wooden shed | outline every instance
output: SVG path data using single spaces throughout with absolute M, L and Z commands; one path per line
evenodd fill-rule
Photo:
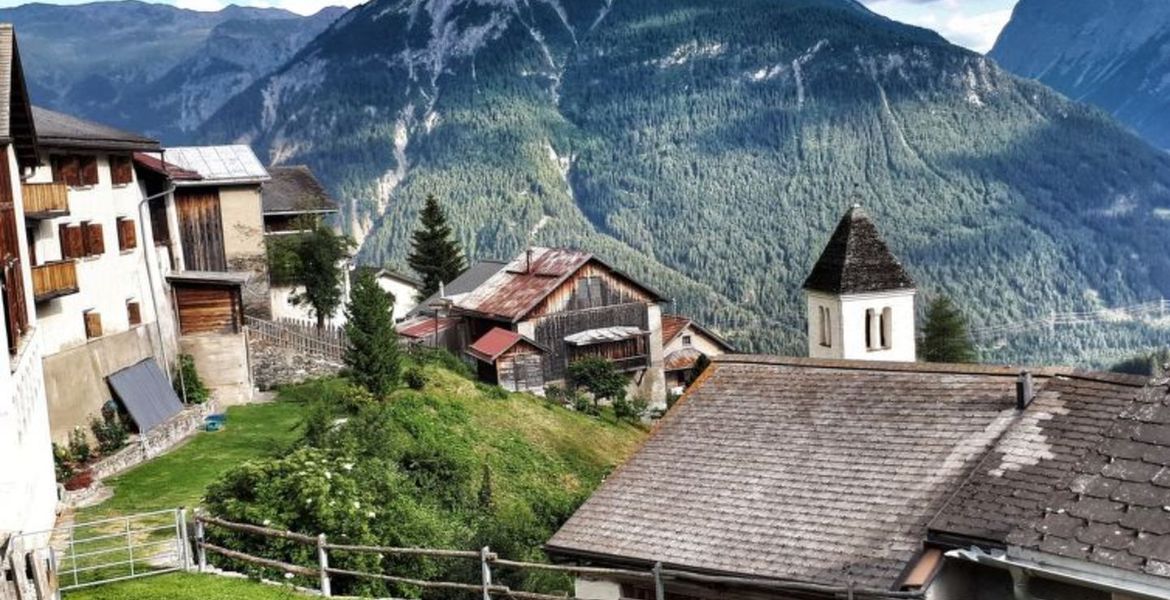
M 545 385 L 544 370 L 544 361 L 547 350 L 533 341 L 516 332 L 496 327 L 480 338 L 468 349 L 467 354 L 477 360 L 479 378 L 483 381 L 496 384 L 511 391 L 527 391 L 542 394 Z
M 185 272 L 167 277 L 172 286 L 181 336 L 207 333 L 234 334 L 242 332 L 243 316 L 242 286 L 247 282 L 247 273 Z

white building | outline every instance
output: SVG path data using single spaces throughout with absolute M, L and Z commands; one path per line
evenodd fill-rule
M 29 250 L 33 276 L 33 295 L 42 336 L 45 380 L 53 438 L 63 443 L 74 428 L 86 429 L 112 395 L 106 379 L 113 374 L 152 358 L 165 372 L 178 353 L 176 329 L 163 272 L 170 258 L 155 251 L 145 193 L 134 168 L 133 152 L 158 150 L 158 141 L 41 108 L 33 108 L 40 163 L 23 180 Z
M 872 221 L 859 205 L 855 205 L 842 219 L 804 285 L 807 303 L 808 355 L 813 358 L 905 362 L 916 361 L 915 284 L 881 237 Z
M 30 207 L 25 205 L 20 180 L 36 165 L 38 157 L 32 116 L 12 25 L 0 25 L 0 136 L 3 158 L 0 162 L 0 295 L 4 324 L 0 329 L 0 400 L 0 502 L 0 546 L 9 534 L 40 531 L 53 527 L 57 500 L 42 363 L 43 328 L 37 323 L 29 242 L 25 216 Z

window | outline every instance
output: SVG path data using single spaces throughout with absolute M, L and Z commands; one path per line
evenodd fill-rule
M 689 347 L 693 345 L 693 340 L 692 336 L 688 335 L 684 335 L 686 336 L 683 336 L 682 341 L 683 346 Z
M 94 311 L 86 311 L 84 314 L 84 318 L 85 330 L 87 339 L 93 339 L 101 337 L 103 335 L 101 318 L 99 313 Z
M 892 346 L 892 310 L 887 307 L 882 309 L 880 313 L 875 309 L 867 309 L 866 314 L 866 346 L 870 351 L 883 350 L 889 350 Z
M 819 342 L 822 347 L 832 347 L 832 335 L 831 312 L 828 306 L 819 306 Z
M 133 181 L 133 164 L 131 158 L 127 156 L 110 156 L 110 162 L 111 178 L 113 186 L 122 186 L 131 184 Z
M 127 251 L 132 250 L 137 247 L 137 232 L 134 220 L 126 218 L 117 218 L 117 228 L 119 247 L 120 251 Z
M 139 325 L 142 323 L 140 304 L 134 300 L 127 301 L 128 322 L 131 327 Z
M 52 156 L 51 162 L 53 179 L 54 183 L 64 183 L 71 187 L 84 187 L 98 185 L 97 158 L 92 156 L 64 155 Z

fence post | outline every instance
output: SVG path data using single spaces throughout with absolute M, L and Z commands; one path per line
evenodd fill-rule
M 207 567 L 206 552 L 204 547 L 205 537 L 205 527 L 204 523 L 201 519 L 200 509 L 196 509 L 195 521 L 196 527 L 196 548 L 198 564 L 198 573 L 204 573 Z
M 490 548 L 487 545 L 480 550 L 483 596 L 483 600 L 491 600 L 491 594 L 490 590 L 492 585 L 492 577 L 491 568 L 489 564 L 490 554 Z
M 655 588 L 655 596 L 656 600 L 665 600 L 664 586 L 662 580 L 662 566 L 661 562 L 656 562 L 653 568 L 653 572 Z
M 318 557 L 320 576 L 320 591 L 322 596 L 327 597 L 331 597 L 331 584 L 328 569 L 328 556 L 326 546 L 326 535 L 323 533 L 318 535 L 317 543 Z
M 191 568 L 190 545 L 187 515 L 187 509 L 181 506 L 178 512 L 179 528 L 179 540 L 181 551 L 179 556 L 181 569 L 185 572 L 189 572 Z

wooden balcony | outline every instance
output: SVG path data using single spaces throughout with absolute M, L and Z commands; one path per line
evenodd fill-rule
M 24 211 L 26 219 L 48 219 L 69 215 L 68 188 L 65 183 L 40 183 L 38 184 L 22 184 L 22 192 L 24 204 Z
M 70 260 L 44 264 L 32 268 L 32 275 L 35 301 L 39 303 L 49 301 L 53 299 L 73 294 L 79 293 L 79 289 L 75 261 Z

